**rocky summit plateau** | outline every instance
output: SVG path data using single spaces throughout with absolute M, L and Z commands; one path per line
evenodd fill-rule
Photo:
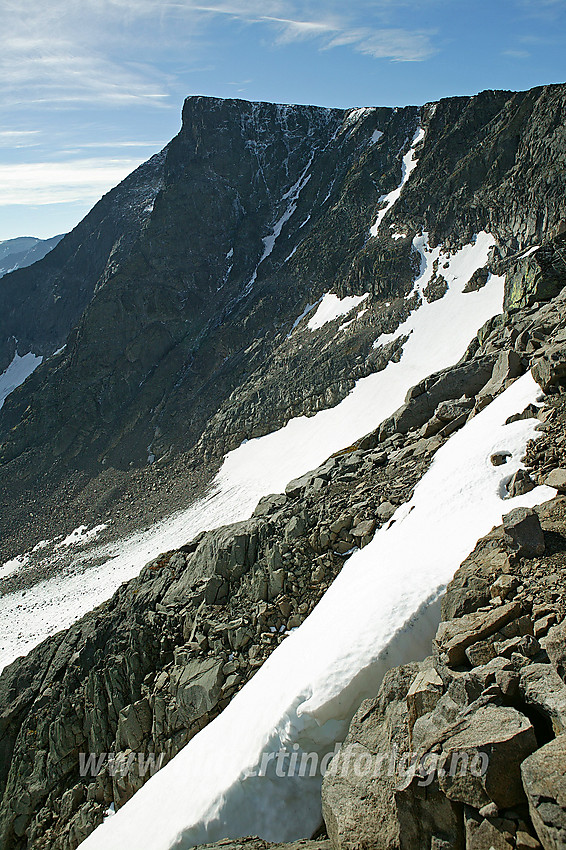
M 182 850 L 526 850 L 566 848 L 566 84 L 523 92 L 489 91 L 413 107 L 332 109 L 191 97 L 184 104 L 180 132 L 167 146 L 101 199 L 81 223 L 29 266 L 13 258 L 41 246 L 5 243 L 0 295 L 0 844 L 1 850 Z

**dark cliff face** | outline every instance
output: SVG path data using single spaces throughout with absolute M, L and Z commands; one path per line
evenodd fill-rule
M 406 309 L 402 296 L 410 290 L 419 263 L 412 251 L 412 235 L 428 228 L 432 243 L 463 244 L 482 228 L 493 232 L 503 257 L 543 240 L 563 218 L 564 172 L 552 164 L 563 161 L 565 86 L 554 86 L 525 93 L 486 92 L 473 98 L 452 98 L 422 108 L 346 110 L 282 106 L 194 97 L 184 103 L 182 130 L 169 146 L 105 197 L 78 227 L 39 264 L 7 276 L 0 291 L 0 339 L 8 363 L 17 337 L 20 355 L 29 350 L 47 355 L 67 341 L 66 351 L 48 360 L 7 400 L 0 414 L 1 504 L 10 506 L 10 525 L 18 521 L 14 506 L 41 482 L 46 498 L 79 470 L 84 482 L 106 471 L 146 467 L 149 453 L 157 458 L 193 450 L 196 465 L 206 456 L 215 462 L 244 438 L 267 433 L 296 415 L 309 414 L 340 401 L 358 378 L 378 368 L 371 344 L 381 329 L 394 330 Z M 327 346 L 291 331 L 295 319 L 328 290 L 343 295 L 371 292 L 367 319 Z M 368 235 L 383 196 L 400 185 L 402 160 L 420 124 L 427 134 L 417 150 L 418 166 L 375 237 Z
M 6 368 L 14 355 L 14 337 L 18 342 L 18 350 L 21 356 L 29 351 L 46 356 L 63 345 L 68 335 L 89 302 L 97 286 L 101 286 L 127 255 L 149 216 L 150 208 L 161 185 L 164 154 L 160 153 L 152 158 L 101 199 L 77 227 L 59 242 L 47 256 L 27 268 L 19 269 L 5 276 L 0 287 L 0 372 Z
M 98 268 L 84 275 L 85 286 L 68 297 L 90 301 L 69 337 L 65 353 L 45 363 L 22 390 L 13 393 L 2 412 L 2 462 L 23 464 L 25 476 L 32 456 L 34 469 L 48 467 L 58 458 L 94 469 L 104 458 L 116 467 L 144 461 L 157 427 L 163 433 L 162 444 L 192 445 L 208 420 L 251 368 L 272 351 L 278 326 L 299 315 L 307 292 L 315 297 L 331 286 L 350 256 L 367 240 L 368 215 L 380 194 L 398 182 L 398 152 L 416 125 L 417 110 L 376 110 L 349 123 L 345 113 L 333 110 L 193 98 L 184 107 L 182 132 L 168 147 L 163 169 L 163 186 L 137 242 L 129 230 L 130 250 L 114 272 L 105 263 L 103 277 L 96 280 Z M 391 123 L 391 149 L 379 155 L 379 172 L 387 171 L 381 187 L 367 177 L 362 198 L 357 190 L 359 165 L 374 129 Z M 318 233 L 325 213 L 333 220 L 333 246 L 341 259 L 330 257 L 315 279 L 312 269 L 323 256 L 326 233 Z M 298 264 L 284 261 L 296 246 L 310 238 L 314 243 L 302 273 Z M 257 339 L 268 341 L 251 361 L 245 350 Z M 57 251 L 69 252 L 67 236 Z M 79 247 L 94 262 L 87 244 Z

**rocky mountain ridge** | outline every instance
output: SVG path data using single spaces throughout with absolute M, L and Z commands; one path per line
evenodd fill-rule
M 292 416 L 308 414 L 342 400 L 358 378 L 375 370 L 374 332 L 394 329 L 407 309 L 404 298 L 419 267 L 411 242 L 415 233 L 428 229 L 431 244 L 463 245 L 482 228 L 492 232 L 505 259 L 531 246 L 560 226 L 561 178 L 547 164 L 560 160 L 564 87 L 552 86 L 525 93 L 486 92 L 473 98 L 453 98 L 418 109 L 325 110 L 190 97 L 184 107 L 182 131 L 165 150 L 116 188 L 41 264 L 5 277 L 2 337 L 7 361 L 16 336 L 20 346 L 47 355 L 67 342 L 64 352 L 48 360 L 7 401 L 0 415 L 0 462 L 3 470 L 2 503 L 7 520 L 6 557 L 39 540 L 46 510 L 59 516 L 84 510 L 93 526 L 105 520 L 108 511 L 95 509 L 99 500 L 119 509 L 140 486 L 148 489 L 148 456 L 160 460 L 173 480 L 183 481 L 178 470 L 206 465 L 214 472 L 223 454 L 243 441 L 282 426 Z M 355 323 L 321 355 L 305 333 L 289 333 L 297 316 L 329 290 L 341 295 L 371 293 L 364 321 Z M 415 172 L 374 238 L 368 235 L 381 199 L 399 185 L 402 158 L 420 122 L 426 131 Z M 43 316 L 31 332 L 20 323 L 35 311 Z M 99 497 L 80 501 L 84 488 L 93 487 Z
M 527 458 L 528 471 L 507 482 L 510 496 L 525 491 L 566 465 L 563 334 L 565 297 L 563 292 L 547 303 L 502 315 L 482 328 L 460 364 L 426 380 L 408 393 L 406 404 L 375 431 L 288 486 L 285 493 L 264 498 L 249 521 L 205 533 L 175 552 L 165 553 L 116 593 L 112 600 L 7 668 L 0 680 L 3 761 L 1 823 L 5 848 L 75 848 L 101 820 L 109 805 L 121 807 L 146 779 L 136 763 L 121 775 L 105 764 L 96 776 L 79 777 L 78 752 L 112 753 L 126 761 L 130 752 L 161 755 L 168 761 L 225 706 L 288 633 L 307 617 L 353 550 L 364 546 L 409 496 L 437 450 L 460 427 L 530 366 L 550 395 L 541 412 L 526 410 L 524 416 L 538 415 L 547 434 L 533 445 Z M 437 658 L 388 674 L 376 703 L 379 711 L 362 706 L 338 759 L 368 734 L 358 731 L 359 717 L 370 718 L 372 739 L 381 740 L 380 710 L 404 719 L 389 741 L 400 741 L 407 722 L 403 699 L 414 681 L 425 682 L 411 704 L 432 710 L 446 683 L 464 681 L 453 665 L 469 658 L 475 678 L 498 652 L 526 652 L 529 659 L 541 652 L 534 638 L 562 618 L 560 580 L 563 558 L 564 504 L 561 497 L 538 510 L 546 536 L 534 528 L 535 545 L 546 545 L 545 566 L 541 566 L 542 549 L 529 550 L 519 531 L 519 553 L 509 555 L 502 530 L 480 544 L 457 574 L 443 603 L 444 616 L 452 618 L 439 633 Z M 429 847 L 432 833 L 440 830 L 448 847 L 483 848 L 483 844 L 464 843 L 463 808 L 440 797 L 438 822 L 413 806 L 412 820 L 402 823 L 410 838 L 398 838 L 397 810 L 390 802 L 394 787 L 380 783 L 378 792 L 369 793 L 362 781 L 342 773 L 337 781 L 326 779 L 323 791 L 325 819 L 333 847 Z M 446 669 L 440 666 L 443 648 L 460 622 L 487 603 L 472 643 L 465 635 L 454 646 Z M 446 832 L 444 808 L 456 805 L 453 830 Z M 520 812 L 520 827 L 535 835 L 524 805 Z M 467 813 L 472 833 L 482 816 Z M 480 625 L 496 612 L 493 628 Z M 520 618 L 517 635 L 506 625 Z M 500 597 L 490 606 L 496 588 Z M 538 566 L 531 575 L 533 555 Z M 467 654 L 455 656 L 461 645 Z
M 412 291 L 422 261 L 414 241 L 425 230 L 429 246 L 444 245 L 450 254 L 487 230 L 495 237 L 485 266 L 472 274 L 463 293 L 477 292 L 495 275 L 505 274 L 505 312 L 485 323 L 457 365 L 425 378 L 408 392 L 404 406 L 366 436 L 260 503 L 250 520 L 205 533 L 149 563 L 109 601 L 12 664 L 0 676 L 0 833 L 5 850 L 75 849 L 114 807 L 119 809 L 148 779 L 135 762 L 123 773 L 106 763 L 95 776 L 80 776 L 78 753 L 113 753 L 127 762 L 132 752 L 168 760 L 227 706 L 289 632 L 301 624 L 357 548 L 364 548 L 407 500 L 440 446 L 529 368 L 547 397 L 542 412 L 536 408 L 517 413 L 539 418 L 548 433 L 529 448 L 527 466 L 507 482 L 504 496 L 526 492 L 550 478 L 561 491 L 564 457 L 564 85 L 524 93 L 487 92 L 414 109 L 323 110 L 192 97 L 184 104 L 182 132 L 158 155 L 102 200 L 71 235 L 34 267 L 7 275 L 0 290 L 1 338 L 8 363 L 12 338 L 50 357 L 11 395 L 0 413 L 2 516 L 7 526 L 0 554 L 23 552 L 44 537 L 48 515 L 61 506 L 50 532 L 120 516 L 116 533 L 188 501 L 205 488 L 227 451 L 294 418 L 337 405 L 359 380 L 401 359 L 406 336 L 375 346 L 419 305 Z M 477 717 L 496 756 L 499 744 L 507 754 L 517 741 L 500 735 L 500 725 L 512 724 L 521 743 L 513 757 L 512 794 L 500 796 L 501 776 L 455 788 L 436 780 L 423 791 L 416 776 L 402 788 L 386 782 L 376 790 L 347 773 L 325 781 L 322 803 L 332 848 L 561 847 L 561 707 L 545 697 L 546 679 L 562 691 L 559 655 L 539 642 L 562 617 L 563 499 L 507 523 L 480 544 L 456 575 L 444 605 L 434 656 L 390 672 L 371 706 L 364 705 L 355 719 L 337 765 L 350 748 L 397 744 L 405 751 L 417 739 L 424 755 L 462 733 L 463 746 L 479 749 L 468 735 Z M 324 295 L 367 296 L 357 313 L 323 325 L 314 335 L 308 322 Z M 411 152 L 418 165 L 374 237 L 369 233 L 386 197 L 403 183 L 402 159 Z M 424 299 L 441 300 L 448 287 L 438 260 Z M 540 758 L 550 753 L 558 784 L 539 792 Z M 529 522 L 536 547 L 517 549 L 513 528 Z M 2 579 L 5 594 L 24 589 L 30 572 Z M 39 304 L 42 320 L 24 325 L 25 307 Z M 411 148 L 420 126 L 425 139 Z

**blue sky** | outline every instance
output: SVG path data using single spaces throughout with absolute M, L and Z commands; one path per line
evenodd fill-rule
M 182 100 L 190 94 L 336 106 L 420 104 L 446 96 L 475 93 L 487 88 L 519 89 L 566 80 L 566 0 L 340 0 L 210 0 L 21 0 L 0 0 L 0 240 L 22 235 L 46 237 L 71 229 L 103 193 L 165 144 L 179 129 Z

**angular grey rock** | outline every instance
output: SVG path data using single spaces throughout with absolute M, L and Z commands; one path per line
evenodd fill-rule
M 296 479 L 294 479 L 287 484 L 285 488 L 285 495 L 291 498 L 296 498 L 311 484 L 316 476 L 315 472 L 311 471 Z
M 386 521 L 390 519 L 396 511 L 397 507 L 390 502 L 385 500 L 378 508 L 376 512 L 379 519 L 383 521 Z
M 412 729 L 416 720 L 434 709 L 443 693 L 444 689 L 444 684 L 434 667 L 424 670 L 418 674 L 412 683 L 406 697 L 407 705 L 409 710 L 410 724 Z
M 503 517 L 503 524 L 506 540 L 510 549 L 520 556 L 529 558 L 542 555 L 545 550 L 544 534 L 537 514 L 530 508 L 520 507 L 514 509 Z
M 566 845 L 566 735 L 562 735 L 548 743 L 525 760 L 521 769 L 524 788 L 527 796 L 531 818 L 538 836 L 545 850 L 562 850 Z
M 254 511 L 253 516 L 266 516 L 283 507 L 287 502 L 287 497 L 282 494 L 272 494 L 261 498 Z
M 523 373 L 524 369 L 521 356 L 516 352 L 512 350 L 507 350 L 500 353 L 496 362 L 490 379 L 481 390 L 480 396 L 490 395 L 495 396 L 504 386 L 506 381 L 514 379 L 518 377 Z
M 566 621 L 564 621 L 552 627 L 546 636 L 541 641 L 542 646 L 546 651 L 552 665 L 563 681 L 566 681 Z
M 499 597 L 504 600 L 508 598 L 515 591 L 519 584 L 518 579 L 514 576 L 503 574 L 497 578 L 495 582 L 491 586 L 490 591 L 492 599 L 493 598 Z
M 450 799 L 465 803 L 477 809 L 493 801 L 500 809 L 510 808 L 524 801 L 524 794 L 521 782 L 520 766 L 524 759 L 537 749 L 537 742 L 532 724 L 525 716 L 513 708 L 488 704 L 471 711 L 456 724 L 454 733 L 449 736 L 445 735 L 442 744 L 442 754 L 446 761 L 445 773 L 439 775 L 439 787 Z
M 305 524 L 302 518 L 298 516 L 293 516 L 289 521 L 285 529 L 285 540 L 289 543 L 303 536 L 305 532 Z
M 434 643 L 440 654 L 446 654 L 448 662 L 452 667 L 464 663 L 466 659 L 465 650 L 473 644 L 497 632 L 508 623 L 520 616 L 522 609 L 519 603 L 507 603 L 491 611 L 468 614 L 458 618 L 440 623 L 435 638 Z
M 566 733 L 566 686 L 558 674 L 546 663 L 532 663 L 522 668 L 520 675 L 520 690 L 523 699 L 530 707 L 535 709 L 537 715 L 540 719 L 544 734 L 562 735 Z
M 440 373 L 427 379 L 425 383 L 426 390 L 410 400 L 393 414 L 393 431 L 404 434 L 423 425 L 431 418 L 441 402 L 447 401 L 464 396 L 473 397 L 479 392 L 488 380 L 493 370 L 494 357 L 488 356 L 476 359 Z
M 527 471 L 523 469 L 519 469 L 513 476 L 508 486 L 509 497 L 514 497 L 523 495 L 533 490 L 536 486 L 535 482 L 532 479 Z
M 554 345 L 550 345 L 545 348 L 541 356 L 537 357 L 531 367 L 531 372 L 534 379 L 537 382 L 544 392 L 548 392 L 555 385 L 561 382 L 566 376 L 566 347 L 562 342 Z
M 566 469 L 562 468 L 556 468 L 549 473 L 544 482 L 546 485 L 557 489 L 559 493 L 566 493 Z
M 353 719 L 347 736 L 324 778 L 322 788 L 322 805 L 324 819 L 333 850 L 356 850 L 361 847 L 398 848 L 399 826 L 394 800 L 395 764 L 391 759 L 396 747 L 407 747 L 408 738 L 407 693 L 419 669 L 418 664 L 409 664 L 386 673 L 377 698 L 363 702 Z
M 499 828 L 491 821 L 486 819 L 470 807 L 465 807 L 465 822 L 466 850 L 515 850 L 515 843 L 512 835 Z
M 122 709 L 119 715 L 116 743 L 117 750 L 122 750 L 129 749 L 135 752 L 143 751 L 144 742 L 152 726 L 152 712 L 147 699 L 145 698 Z

